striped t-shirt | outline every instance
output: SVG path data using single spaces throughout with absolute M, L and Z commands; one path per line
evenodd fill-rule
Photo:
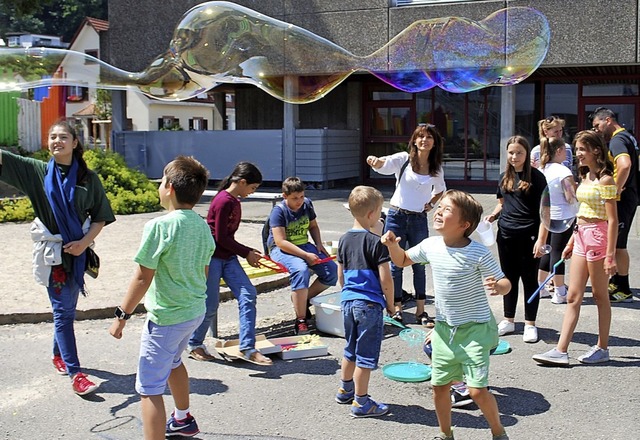
M 467 246 L 459 248 L 446 247 L 441 236 L 434 236 L 426 239 L 416 246 L 409 249 L 406 253 L 414 263 L 429 263 L 432 269 L 435 293 L 436 320 L 445 322 L 451 326 L 457 326 L 472 322 L 487 322 L 491 320 L 492 314 L 483 285 L 483 279 L 492 276 L 497 280 L 504 278 L 504 274 L 488 248 L 480 243 L 472 241 Z

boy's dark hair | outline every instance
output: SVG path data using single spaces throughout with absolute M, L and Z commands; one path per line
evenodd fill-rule
M 163 173 L 166 178 L 166 185 L 171 183 L 175 191 L 177 201 L 182 204 L 195 205 L 200 199 L 208 183 L 209 172 L 201 163 L 192 157 L 183 156 L 179 156 L 165 166 Z
M 247 184 L 262 184 L 262 175 L 259 169 L 252 163 L 243 161 L 238 163 L 234 168 L 231 174 L 222 180 L 218 188 L 219 191 L 226 189 L 233 183 L 244 179 Z
M 370 212 L 381 206 L 384 202 L 384 197 L 380 191 L 373 187 L 361 185 L 354 187 L 349 196 L 348 203 L 351 214 L 355 217 L 360 217 L 365 216 Z
M 447 198 L 460 210 L 460 217 L 463 222 L 469 222 L 469 226 L 464 233 L 464 237 L 468 237 L 477 227 L 481 219 L 483 209 L 480 203 L 468 193 L 460 190 L 450 189 L 445 192 L 442 199 Z
M 289 195 L 293 193 L 300 192 L 304 192 L 305 190 L 304 183 L 297 177 L 288 177 L 283 181 L 282 186 L 282 191 L 285 195 Z
M 608 108 L 604 107 L 597 107 L 589 116 L 590 123 L 592 123 L 594 119 L 606 119 L 607 117 L 613 119 L 611 120 L 617 121 L 617 115 L 615 112 Z

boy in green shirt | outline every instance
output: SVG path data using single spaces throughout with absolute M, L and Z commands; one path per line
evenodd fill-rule
M 141 345 L 136 383 L 136 390 L 141 396 L 144 439 L 164 439 L 165 435 L 195 436 L 199 431 L 197 424 L 189 411 L 189 378 L 181 357 L 191 335 L 204 319 L 208 268 L 215 246 L 208 224 L 191 209 L 199 200 L 208 182 L 208 173 L 205 167 L 191 157 L 179 156 L 165 167 L 159 193 L 161 204 L 169 212 L 165 215 L 149 221 L 145 226 L 141 245 L 135 258 L 138 265 L 123 301 L 114 313 L 116 317 L 109 331 L 115 338 L 120 339 L 127 320 L 144 295 L 147 318 L 141 337 Z M 166 415 L 162 396 L 168 383 L 175 402 L 175 409 L 165 426 Z

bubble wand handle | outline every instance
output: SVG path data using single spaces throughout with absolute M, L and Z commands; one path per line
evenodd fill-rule
M 552 270 L 549 274 L 527 301 L 529 305 L 535 298 L 546 284 L 555 276 L 557 267 L 565 261 L 562 257 L 560 260 L 553 265 Z

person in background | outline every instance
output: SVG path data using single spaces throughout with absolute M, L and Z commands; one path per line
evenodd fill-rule
M 573 222 L 576 213 L 573 209 L 576 200 L 575 195 L 576 183 L 570 170 L 563 164 L 566 157 L 566 152 L 564 140 L 559 138 L 541 138 L 541 149 L 542 153 L 540 161 L 541 169 L 547 181 L 549 200 L 548 224 L 549 228 L 549 238 L 546 243 L 552 248 L 541 257 L 538 274 L 538 280 L 541 284 L 547 277 L 552 267 L 561 259 L 561 255 L 573 232 Z M 565 263 L 560 263 L 553 278 L 554 291 L 545 296 L 552 296 L 551 302 L 555 304 L 566 304 Z M 543 292 L 548 287 L 543 286 Z
M 442 138 L 434 125 L 428 124 L 419 124 L 413 132 L 408 145 L 409 152 L 401 152 L 385 157 L 368 156 L 366 162 L 378 173 L 386 175 L 396 174 L 396 188 L 390 200 L 390 207 L 385 222 L 384 232 L 393 231 L 396 236 L 401 238 L 400 247 L 405 248 L 416 245 L 429 236 L 427 215 L 437 204 L 446 188 L 442 166 L 444 143 Z M 426 280 L 425 267 L 421 264 L 412 265 L 414 287 L 416 300 L 416 322 L 429 328 L 434 327 L 434 321 L 425 310 L 426 288 Z M 392 317 L 401 323 L 403 321 L 402 308 L 402 296 L 403 268 L 392 264 L 391 269 L 394 282 L 394 290 L 395 312 Z
M 91 246 L 104 226 L 116 220 L 101 182 L 97 174 L 89 169 L 83 158 L 83 147 L 74 128 L 66 121 L 60 120 L 51 125 L 48 134 L 48 149 L 52 156 L 48 163 L 35 159 L 22 157 L 0 149 L 0 179 L 25 193 L 31 202 L 36 217 L 31 227 L 31 234 L 34 241 L 34 274 L 37 282 L 46 286 L 53 313 L 54 331 L 52 360 L 56 373 L 70 376 L 73 391 L 80 396 L 94 392 L 99 387 L 81 371 L 74 329 L 75 314 L 80 292 L 85 293 L 84 275 L 86 262 L 86 249 Z
M 323 245 L 315 211 L 311 200 L 305 197 L 305 188 L 303 183 L 298 177 L 288 177 L 282 184 L 283 200 L 272 209 L 269 219 L 270 230 L 267 242 L 270 257 L 275 261 L 284 265 L 290 273 L 292 293 L 291 297 L 296 315 L 294 326 L 294 334 L 299 335 L 310 334 L 308 326 L 310 299 L 337 283 L 338 278 L 336 262 L 332 261 L 320 262 L 321 259 L 329 258 L 329 254 Z M 316 274 L 317 278 L 310 284 L 311 272 Z M 310 235 L 314 243 L 309 242 Z
M 500 336 L 515 332 L 515 316 L 518 299 L 519 281 L 522 280 L 524 291 L 525 325 L 523 335 L 524 342 L 533 343 L 538 342 L 538 332 L 535 325 L 539 304 L 538 295 L 531 303 L 527 302 L 538 287 L 537 277 L 538 265 L 536 258 L 542 255 L 540 249 L 546 243 L 547 231 L 541 223 L 539 213 L 543 191 L 547 185 L 544 175 L 536 168 L 530 166 L 530 146 L 523 136 L 513 136 L 506 141 L 507 161 L 505 171 L 500 175 L 497 193 L 498 203 L 491 214 L 484 219 L 490 222 L 498 220 L 497 244 L 501 267 L 511 284 L 511 291 L 503 297 L 504 318 L 498 325 L 498 333 Z
M 609 361 L 609 352 L 608 347 L 611 319 L 611 307 L 607 289 L 608 277 L 616 272 L 615 244 L 618 231 L 616 199 L 617 187 L 612 176 L 613 166 L 608 156 L 607 148 L 602 138 L 592 131 L 582 131 L 577 134 L 574 141 L 580 180 L 576 193 L 580 206 L 576 221 L 577 227 L 562 254 L 563 258 L 571 258 L 568 302 L 564 316 L 559 340 L 555 348 L 542 354 L 533 355 L 533 360 L 542 364 L 554 366 L 569 366 L 568 348 L 578 322 L 587 281 L 591 282 L 592 294 L 598 310 L 598 341 L 588 352 L 578 357 L 579 362 L 587 364 L 601 363 Z
M 272 361 L 255 348 L 256 336 L 255 332 L 257 292 L 238 260 L 238 256 L 244 257 L 251 266 L 259 267 L 258 261 L 262 256 L 258 250 L 247 247 L 236 241 L 235 236 L 241 221 L 241 204 L 239 199 L 246 197 L 255 192 L 262 182 L 262 174 L 256 166 L 248 162 L 240 162 L 234 168 L 230 175 L 221 181 L 218 192 L 210 203 L 207 218 L 216 246 L 209 268 L 209 275 L 207 281 L 207 311 L 203 321 L 190 338 L 188 346 L 189 356 L 196 360 L 209 361 L 216 359 L 207 350 L 203 342 L 207 332 L 216 317 L 219 302 L 220 282 L 223 278 L 238 301 L 239 315 L 239 349 L 243 360 L 259 365 L 268 366 L 272 365 Z
M 617 189 L 617 199 L 618 233 L 616 245 L 616 252 L 617 272 L 613 274 L 610 280 L 608 289 L 611 302 L 633 302 L 633 297 L 629 282 L 630 257 L 627 248 L 628 237 L 638 204 L 638 147 L 636 139 L 618 123 L 616 115 L 612 110 L 601 107 L 595 110 L 592 115 L 592 122 L 593 130 L 603 135 L 609 147 L 609 158 L 613 164 L 613 176 Z
M 538 121 L 539 135 L 540 143 L 543 138 L 552 138 L 563 139 L 565 120 L 555 116 L 551 116 Z M 541 160 L 541 144 L 534 147 L 531 151 L 531 166 L 537 168 L 542 168 Z M 566 157 L 561 163 L 571 171 L 573 170 L 573 154 L 571 145 L 563 141 L 566 153 Z

